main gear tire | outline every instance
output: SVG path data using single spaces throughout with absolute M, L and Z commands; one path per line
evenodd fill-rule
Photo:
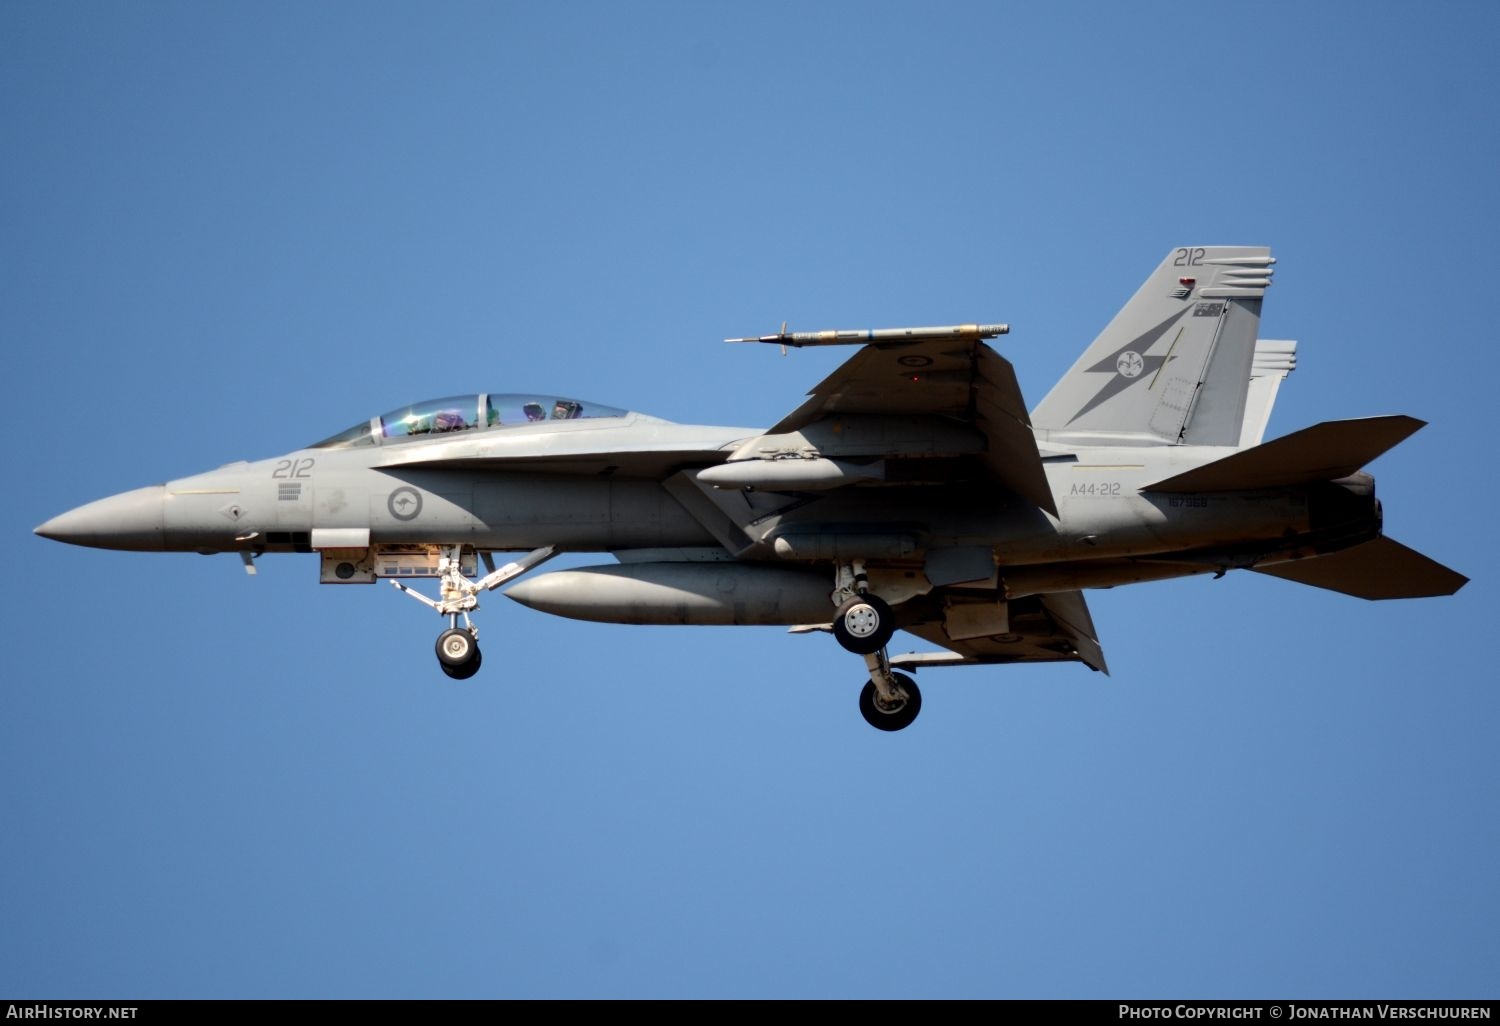
M 878 652 L 886 646 L 895 633 L 894 615 L 890 605 L 872 594 L 855 595 L 840 606 L 834 616 L 832 626 L 834 635 L 842 647 L 853 654 L 866 655 Z
M 905 674 L 893 672 L 892 675 L 901 690 L 905 692 L 905 698 L 889 703 L 882 700 L 874 682 L 868 681 L 860 693 L 859 706 L 861 713 L 870 725 L 884 731 L 896 731 L 904 729 L 915 720 L 921 709 L 921 694 L 913 679 Z

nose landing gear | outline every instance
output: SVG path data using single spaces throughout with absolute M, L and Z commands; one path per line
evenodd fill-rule
M 490 552 L 481 552 L 488 574 L 472 582 L 462 572 L 462 545 L 445 546 L 438 564 L 441 599 L 434 600 L 415 591 L 400 581 L 392 581 L 393 586 L 448 618 L 450 626 L 439 635 L 435 647 L 440 668 L 451 679 L 465 680 L 477 673 L 482 663 L 482 654 L 478 644 L 478 631 L 468 614 L 478 609 L 478 592 L 496 588 L 549 559 L 558 552 L 556 545 L 539 548 L 496 570 Z M 459 616 L 463 616 L 464 626 L 457 625 Z

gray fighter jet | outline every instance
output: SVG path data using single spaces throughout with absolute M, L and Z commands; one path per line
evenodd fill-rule
M 683 425 L 566 396 L 479 393 L 421 402 L 373 417 L 307 448 L 117 495 L 68 511 L 35 529 L 46 538 L 109 549 L 238 553 L 252 574 L 256 557 L 269 552 L 317 553 L 324 584 L 364 584 L 385 578 L 447 620 L 435 648 L 444 673 L 465 680 L 482 665 L 474 613 L 480 594 L 507 584 L 559 552 L 609 552 L 617 562 L 535 575 L 504 592 L 525 606 L 572 618 L 616 623 L 782 625 L 799 632 L 828 631 L 868 669 L 858 706 L 871 725 L 892 732 L 912 723 L 922 700 L 910 673 L 945 666 L 1072 660 L 1108 672 L 1083 591 L 1242 568 L 1367 599 L 1450 595 L 1468 579 L 1383 535 L 1380 503 L 1365 465 L 1424 425 L 1407 415 L 1324 422 L 1266 443 L 1261 438 L 1280 384 L 1295 364 L 1295 342 L 1257 340 L 1260 308 L 1276 262 L 1265 247 L 1179 247 L 1172 252 L 1029 416 L 1011 365 L 984 341 L 1008 332 L 1004 324 L 774 334 L 726 341 L 861 347 L 801 404 L 769 429 Z M 887 646 L 901 629 L 939 649 L 891 656 Z M 436 579 L 436 599 L 412 588 L 417 578 Z M 493 553 L 525 553 L 496 567 Z

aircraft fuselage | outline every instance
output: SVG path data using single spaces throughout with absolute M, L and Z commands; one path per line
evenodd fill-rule
M 865 546 L 875 530 L 894 539 L 870 563 L 920 568 L 931 551 L 981 547 L 991 552 L 1005 591 L 1013 596 L 1203 573 L 1313 547 L 1331 537 L 1374 536 L 1380 519 L 1369 476 L 1360 483 L 1189 494 L 1142 491 L 1144 485 L 1224 455 L 1216 448 L 1180 447 L 1164 454 L 1131 447 L 1083 451 L 1047 463 L 1045 470 L 1060 514 L 1056 517 L 978 484 L 937 507 L 922 486 L 884 483 L 826 493 L 754 495 L 767 511 L 746 534 L 751 547 L 739 557 L 803 567 L 837 561 L 847 540 Z M 523 551 L 547 545 L 578 552 L 713 548 L 721 543 L 658 479 L 613 474 L 378 466 L 371 450 L 304 449 L 273 459 L 245 462 L 100 500 L 59 516 L 37 530 L 46 537 L 101 548 L 160 551 L 275 553 L 344 548 L 352 530 L 368 545 L 460 545 L 481 551 Z M 724 429 L 726 447 L 744 434 Z

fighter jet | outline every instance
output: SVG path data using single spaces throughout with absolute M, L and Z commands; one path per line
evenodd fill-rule
M 1029 414 L 1011 364 L 986 342 L 1008 333 L 1006 324 L 795 332 L 725 340 L 790 347 L 848 345 L 858 350 L 769 429 L 687 425 L 567 396 L 476 393 L 414 403 L 370 418 L 306 448 L 112 496 L 64 513 L 35 529 L 43 538 L 109 549 L 238 553 L 249 573 L 264 553 L 316 553 L 323 584 L 368 584 L 385 579 L 444 618 L 435 649 L 442 672 L 459 681 L 473 676 L 483 661 L 473 616 L 481 594 L 497 589 L 526 606 L 573 619 L 632 624 L 783 625 L 795 632 L 827 632 L 865 665 L 858 707 L 871 726 L 897 732 L 915 721 L 923 698 L 911 674 L 950 666 L 1070 661 L 1108 673 L 1085 590 L 1244 569 L 1371 600 L 1451 595 L 1468 579 L 1385 536 L 1373 478 L 1361 468 L 1424 425 L 1405 415 L 1323 422 L 1266 443 L 1262 437 L 1280 385 L 1295 365 L 1296 342 L 1257 340 L 1261 306 L 1276 264 L 1267 247 L 1176 247 Z M 519 578 L 561 552 L 609 554 L 611 562 Z M 898 630 L 929 643 L 933 650 L 891 654 Z M 436 598 L 416 588 L 421 578 L 436 580 Z M 497 568 L 495 553 L 520 554 Z

